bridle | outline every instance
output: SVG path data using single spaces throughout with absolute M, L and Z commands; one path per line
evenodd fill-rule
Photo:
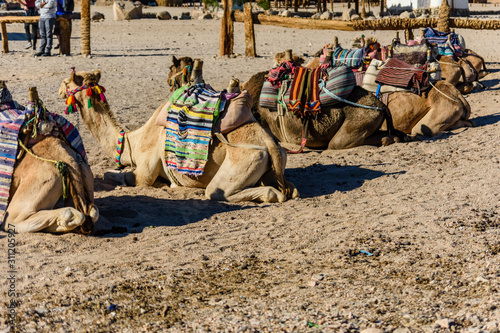
M 183 81 L 184 82 L 188 82 L 188 79 L 192 71 L 192 66 L 190 65 L 186 65 L 182 70 L 172 76 L 168 81 L 168 83 L 171 87 L 171 91 L 175 90 L 181 87 Z M 177 79 L 180 77 L 180 80 Z
M 92 83 L 87 83 L 70 91 L 66 90 L 66 95 L 68 96 L 66 100 L 67 107 L 65 111 L 65 114 L 73 113 L 78 111 L 76 104 L 76 100 L 74 96 L 77 92 L 86 91 L 86 95 L 88 96 L 88 108 L 90 109 L 92 106 L 91 98 L 94 94 L 98 94 L 102 102 L 107 101 L 103 93 L 107 90 L 103 87 L 96 83 L 90 82 Z

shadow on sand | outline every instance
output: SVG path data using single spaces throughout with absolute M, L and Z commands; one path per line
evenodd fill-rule
M 366 181 L 385 176 L 390 174 L 379 171 L 369 169 L 354 165 L 341 166 L 336 164 L 326 165 L 316 163 L 312 165 L 302 168 L 285 169 L 285 174 L 288 180 L 292 182 L 298 189 L 301 195 L 301 198 L 305 198 L 331 194 L 337 191 L 345 192 L 350 191 L 359 187 Z
M 95 204 L 99 207 L 100 216 L 105 218 L 100 219 L 96 226 L 96 230 L 93 236 L 118 237 L 123 237 L 129 234 L 142 232 L 144 228 L 152 228 L 162 226 L 181 226 L 197 222 L 210 217 L 218 213 L 238 210 L 252 208 L 252 206 L 244 207 L 239 205 L 207 200 L 193 199 L 182 200 L 162 199 L 142 195 L 138 196 L 125 196 L 100 198 L 95 200 Z

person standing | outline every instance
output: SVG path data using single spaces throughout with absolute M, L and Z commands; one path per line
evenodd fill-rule
M 74 4 L 74 0 L 57 0 L 57 13 L 56 11 L 57 18 L 62 17 L 68 20 L 69 26 L 69 38 L 71 38 L 72 27 L 72 23 Z M 60 39 L 60 22 L 56 19 L 54 31 L 54 35 L 56 35 L 58 40 L 58 45 L 55 46 L 55 49 L 58 49 L 61 42 Z
M 25 27 L 26 37 L 28 42 L 25 47 L 25 49 L 28 49 L 32 47 L 34 52 L 36 49 L 36 45 L 38 34 L 38 23 L 25 23 Z M 17 0 L 24 8 L 24 16 L 38 16 L 38 12 L 35 4 L 35 0 Z M 30 32 L 30 27 L 31 25 L 32 35 Z
M 56 0 L 36 0 L 36 7 L 39 8 L 40 14 L 39 28 L 40 32 L 41 43 L 39 51 L 34 55 L 39 56 L 50 56 L 52 47 L 53 39 L 53 31 L 56 19 L 57 4 Z

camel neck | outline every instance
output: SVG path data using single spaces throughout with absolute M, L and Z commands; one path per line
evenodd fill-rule
M 99 143 L 99 144 L 106 154 L 114 159 L 116 154 L 117 146 L 117 141 L 120 135 L 122 128 L 118 123 L 110 109 L 109 105 L 107 101 L 102 101 L 98 98 L 91 97 L 91 108 L 88 107 L 88 98 L 84 92 L 80 92 L 74 95 L 78 103 L 82 118 L 86 126 Z M 124 166 L 130 165 L 130 160 L 128 152 L 123 151 L 121 162 Z M 128 149 L 129 145 L 125 144 L 123 146 L 123 150 Z

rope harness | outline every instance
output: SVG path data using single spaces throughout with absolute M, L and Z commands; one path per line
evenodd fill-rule
M 121 163 L 121 156 L 123 152 L 123 148 L 125 132 L 126 131 L 122 130 L 119 133 L 119 137 L 118 137 L 116 150 L 115 161 L 116 164 L 118 169 L 123 169 L 124 167 Z
M 190 75 L 192 71 L 192 66 L 188 65 L 183 68 L 183 70 L 179 72 L 174 75 L 169 79 L 168 83 L 171 87 L 170 91 L 176 90 L 177 89 L 181 87 L 183 81 L 184 82 L 188 82 L 188 78 Z M 181 76 L 181 78 L 180 82 L 176 79 L 180 76 Z
M 99 95 L 102 102 L 107 101 L 103 93 L 107 90 L 101 86 L 96 83 L 87 83 L 73 90 L 66 93 L 68 97 L 67 97 L 66 101 L 67 107 L 65 111 L 65 115 L 79 111 L 77 109 L 75 94 L 81 91 L 85 90 L 88 97 L 88 109 L 92 108 L 92 104 L 91 99 L 92 95 L 97 94 Z
M 24 150 L 29 154 L 35 158 L 46 162 L 54 163 L 56 168 L 61 176 L 63 181 L 62 180 L 63 186 L 63 199 L 67 199 L 69 195 L 69 182 L 68 184 L 69 178 L 68 179 L 69 173 L 68 165 L 65 162 L 61 161 L 57 161 L 43 158 L 35 154 L 29 149 L 25 146 L 21 140 L 18 140 L 18 143 L 22 148 Z

